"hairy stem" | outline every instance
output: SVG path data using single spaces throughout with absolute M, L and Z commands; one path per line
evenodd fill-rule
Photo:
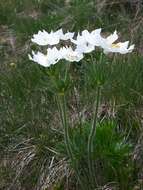
M 70 143 L 69 130 L 68 124 L 67 123 L 66 108 L 65 95 L 62 96 L 61 110 L 63 123 L 64 132 L 65 138 L 65 142 L 68 154 L 72 161 L 74 159 L 73 156 L 73 155 Z
M 61 97 L 57 97 L 57 102 L 59 110 L 62 123 L 62 124 L 64 131 L 64 137 L 66 148 L 68 155 L 71 160 L 72 166 L 73 166 L 76 173 L 77 177 L 79 181 L 79 183 L 81 186 L 82 190 L 85 190 L 83 183 L 81 179 L 80 174 L 77 167 L 76 161 L 74 157 L 74 155 L 72 151 L 70 139 L 69 134 L 69 127 L 67 123 L 66 108 L 65 94 L 64 96 L 63 94 L 61 99 Z
M 96 184 L 97 186 L 97 181 L 95 177 L 94 178 L 95 173 L 94 175 L 94 169 L 93 154 L 93 143 L 96 131 L 96 125 L 97 121 L 98 111 L 100 96 L 100 86 L 98 86 L 97 89 L 97 93 L 95 107 L 93 121 L 89 136 L 88 141 L 88 161 L 89 173 L 91 181 L 91 185 L 92 185 L 94 189 L 94 181 Z

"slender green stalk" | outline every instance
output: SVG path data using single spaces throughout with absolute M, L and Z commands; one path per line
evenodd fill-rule
M 60 108 L 61 106 L 61 111 L 63 123 L 64 132 L 65 138 L 65 142 L 67 149 L 68 154 L 72 161 L 74 159 L 73 156 L 72 149 L 70 144 L 69 129 L 68 125 L 67 124 L 66 108 L 66 106 L 65 95 L 63 95 L 62 98 L 62 102 Z
M 76 163 L 76 161 L 73 154 L 72 150 L 71 145 L 69 134 L 69 128 L 67 122 L 66 110 L 66 106 L 65 95 L 61 95 L 63 96 L 61 97 L 58 96 L 57 98 L 57 102 L 59 110 L 62 123 L 62 124 L 64 131 L 64 137 L 66 148 L 68 155 L 71 160 L 71 162 L 74 168 L 78 179 L 81 186 L 82 190 L 85 190 L 85 188 L 81 179 L 80 174 L 78 170 L 75 161 Z
M 97 89 L 96 103 L 94 104 L 96 105 L 95 108 L 94 113 L 93 122 L 89 136 L 88 141 L 88 161 L 89 173 L 92 185 L 93 187 L 94 185 L 94 180 L 97 186 L 97 181 L 95 177 L 94 176 L 94 165 L 92 156 L 93 154 L 93 143 L 96 131 L 96 127 L 97 119 L 98 111 L 100 96 L 100 86 L 98 86 Z
M 67 121 L 66 106 L 65 92 L 63 90 L 63 92 L 56 95 L 56 99 L 60 116 L 62 123 L 62 124 L 64 131 L 64 139 L 66 147 L 67 152 L 70 159 L 73 167 L 75 171 L 75 175 L 76 174 L 79 181 L 79 183 L 81 187 L 82 190 L 85 190 L 85 186 L 84 186 L 80 176 L 80 172 L 78 171 L 77 162 L 76 158 L 75 158 L 73 153 L 72 151 L 71 142 L 69 134 L 69 126 Z M 68 76 L 68 72 L 70 68 L 70 63 L 69 65 L 68 63 L 66 68 L 64 81 L 66 82 Z

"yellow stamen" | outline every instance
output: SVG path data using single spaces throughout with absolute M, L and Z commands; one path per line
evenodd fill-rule
M 113 48 L 120 48 L 120 45 L 118 43 L 116 44 L 113 43 L 111 46 Z

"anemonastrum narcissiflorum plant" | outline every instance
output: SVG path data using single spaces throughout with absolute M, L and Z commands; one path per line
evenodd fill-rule
M 84 57 L 84 55 L 93 51 L 96 50 L 97 47 L 103 49 L 104 54 L 113 53 L 126 54 L 132 52 L 134 48 L 134 44 L 129 46 L 129 41 L 121 42 L 116 42 L 119 36 L 116 31 L 112 34 L 104 38 L 101 34 L 101 28 L 91 31 L 85 30 L 80 33 L 76 34 L 71 32 L 64 33 L 62 29 L 60 29 L 55 32 L 51 31 L 50 33 L 44 30 L 39 32 L 32 37 L 31 41 L 41 46 L 46 46 L 46 54 L 40 52 L 36 52 L 32 51 L 32 55 L 29 54 L 29 59 L 45 67 L 49 67 L 56 64 L 61 60 L 64 60 L 68 62 L 77 62 L 81 61 Z M 98 110 L 100 98 L 100 81 L 97 85 L 97 92 L 95 104 L 96 104 L 94 112 L 93 121 L 88 140 L 87 150 L 88 154 L 88 161 L 89 175 L 91 180 L 95 182 L 95 178 L 93 174 L 94 168 L 92 157 L 93 145 L 93 140 L 95 136 L 97 119 Z M 64 131 L 65 144 L 66 146 L 68 155 L 72 163 L 76 163 L 74 161 L 75 157 L 71 147 L 71 143 L 69 135 L 69 130 L 66 113 L 66 106 L 64 90 L 63 89 L 63 93 L 59 93 L 56 97 L 59 110 Z M 73 164 L 76 173 L 80 184 L 82 189 L 84 189 L 83 181 L 80 179 L 80 175 L 78 170 L 75 164 Z M 95 189 L 95 185 L 91 188 Z M 66 73 L 65 75 L 65 81 L 66 79 Z

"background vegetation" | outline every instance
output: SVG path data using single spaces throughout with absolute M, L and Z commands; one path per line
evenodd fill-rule
M 73 63 L 70 68 L 71 77 L 67 87 L 68 91 L 66 95 L 67 105 L 67 113 L 70 125 L 70 133 L 72 141 L 73 149 L 77 162 L 75 163 L 84 183 L 85 189 L 90 190 L 90 181 L 87 169 L 87 152 L 86 147 L 89 130 L 93 114 L 93 105 L 96 93 L 96 84 L 100 79 L 101 87 L 101 97 L 96 136 L 94 143 L 93 157 L 95 169 L 94 174 L 98 185 L 97 189 L 128 190 L 143 190 L 143 130 L 142 126 L 143 84 L 143 6 L 142 0 L 50 0 L 0 0 L 0 58 L 1 62 L 0 69 L 0 190 L 7 190 L 80 190 L 79 184 L 72 166 L 67 154 L 63 140 L 63 133 L 55 97 L 53 94 L 54 90 L 48 74 L 48 69 L 42 67 L 28 60 L 27 54 L 37 47 L 30 42 L 32 35 L 41 29 L 50 30 L 56 30 L 62 27 L 64 30 L 79 31 L 86 29 L 90 30 L 101 27 L 105 36 L 117 29 L 119 32 L 121 40 L 129 40 L 137 45 L 135 51 L 131 54 L 123 56 L 115 55 L 102 55 L 102 60 L 100 51 L 98 50 L 86 56 L 84 60 L 79 63 Z M 59 75 L 64 76 L 65 64 L 61 63 L 52 69 L 52 75 L 58 80 Z

